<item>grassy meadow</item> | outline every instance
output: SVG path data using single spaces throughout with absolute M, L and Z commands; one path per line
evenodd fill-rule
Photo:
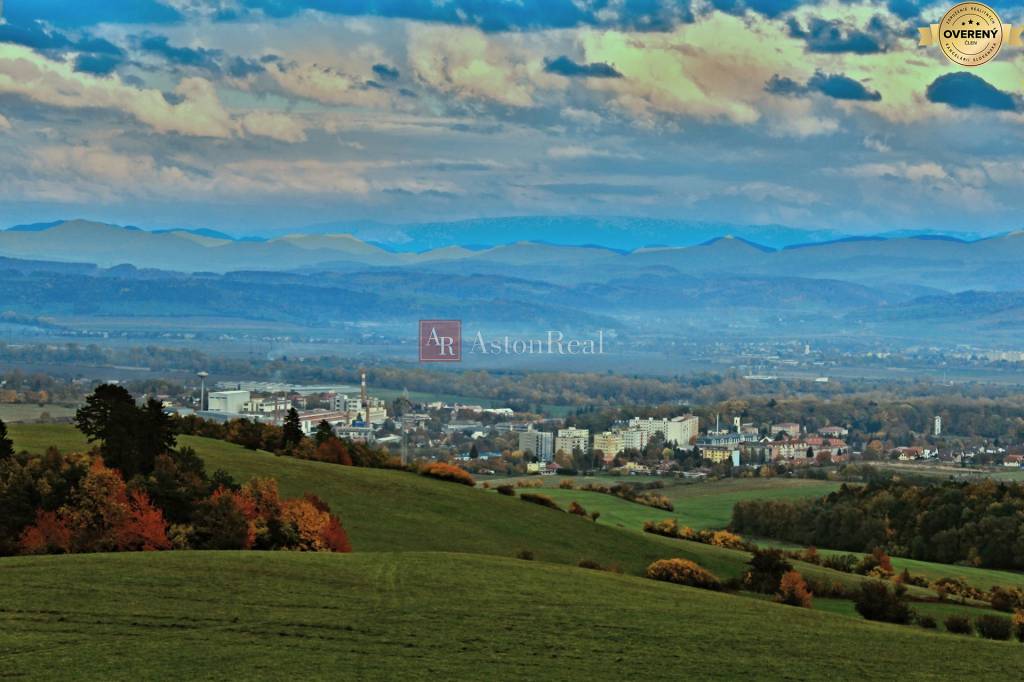
M 573 499 L 602 514 L 599 523 L 487 491 L 401 472 L 340 466 L 276 456 L 212 439 L 182 436 L 178 444 L 195 448 L 211 471 L 224 469 L 241 482 L 255 476 L 273 476 L 286 497 L 314 491 L 340 516 L 355 548 L 352 555 L 200 551 L 0 558 L 0 670 L 7 676 L 35 679 L 223 679 L 228 677 L 338 679 L 632 678 L 675 679 L 698 672 L 701 679 L 948 679 L 970 674 L 974 679 L 1005 679 L 1006 671 L 1024 666 L 1024 646 L 909 627 L 863 621 L 848 600 L 817 599 L 813 610 L 782 606 L 758 595 L 713 593 L 640 579 L 651 560 L 673 557 L 692 559 L 724 580 L 742 575 L 748 553 L 641 533 L 643 520 L 673 516 L 695 527 L 723 527 L 735 499 L 785 499 L 826 493 L 836 484 L 787 479 L 751 479 L 672 486 L 660 491 L 675 501 L 673 514 L 600 493 L 544 488 L 566 508 Z M 16 448 L 42 452 L 51 444 L 70 451 L 87 445 L 71 426 L 15 424 L 10 427 Z M 865 578 L 795 561 L 804 575 L 857 587 Z M 992 611 L 954 604 L 914 603 L 914 608 L 939 620 L 954 612 L 980 614 Z M 931 564 L 910 569 L 916 574 L 961 575 L 960 567 Z M 1019 575 L 993 570 L 974 576 L 1012 585 Z M 621 574 L 577 568 L 583 558 L 622 570 Z M 915 599 L 935 596 L 927 589 L 911 588 Z M 534 561 L 515 558 L 526 549 Z
M 679 679 L 696 674 L 700 679 L 802 679 L 1001 680 L 1024 664 L 1024 646 L 857 620 L 841 614 L 793 608 L 762 601 L 574 567 L 468 554 L 364 552 L 347 555 L 241 552 L 177 552 L 63 556 L 0 559 L 0 665 L 7 676 L 34 679 L 285 679 Z

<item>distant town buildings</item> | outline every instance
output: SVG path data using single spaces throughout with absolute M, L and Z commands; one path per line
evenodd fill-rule
M 590 451 L 590 438 L 589 430 L 570 427 L 559 430 L 555 442 L 555 451 L 570 454 L 577 450 L 586 453 Z
M 518 434 L 518 449 L 523 452 L 529 452 L 543 462 L 547 462 L 552 461 L 554 453 L 554 438 L 552 433 L 531 430 L 523 431 Z
M 207 400 L 208 410 L 212 412 L 237 413 L 241 413 L 251 398 L 251 393 L 246 390 L 224 390 L 222 391 L 212 391 L 207 394 Z

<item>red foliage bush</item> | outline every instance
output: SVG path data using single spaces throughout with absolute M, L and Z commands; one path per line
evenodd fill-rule
M 442 480 L 463 484 L 472 487 L 476 485 L 475 480 L 468 472 L 457 466 L 441 462 L 435 462 L 426 465 L 420 469 L 420 474 L 426 476 Z

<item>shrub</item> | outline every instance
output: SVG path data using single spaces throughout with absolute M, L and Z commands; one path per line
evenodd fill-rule
M 656 580 L 716 591 L 721 589 L 721 583 L 716 576 L 692 561 L 677 558 L 658 560 L 649 565 L 645 573 L 645 577 Z
M 822 559 L 815 546 L 809 546 L 800 553 L 798 557 L 802 561 L 816 565 L 820 565 L 822 563 Z
M 1024 643 L 1024 610 L 1018 610 L 1014 612 L 1013 621 L 1015 633 L 1018 640 Z
M 813 594 L 823 598 L 837 598 L 851 600 L 855 599 L 856 595 L 842 583 L 838 581 L 833 581 L 826 579 L 818 579 L 810 577 L 805 579 L 809 588 Z
M 435 462 L 426 465 L 419 470 L 422 475 L 446 481 L 463 484 L 471 487 L 475 486 L 475 481 L 471 475 L 460 467 L 442 462 Z
M 1014 588 L 1002 588 L 995 585 L 990 591 L 990 596 L 989 601 L 993 609 L 1009 613 L 1013 612 L 1017 609 L 1024 609 L 1024 591 Z
M 906 567 L 901 574 L 896 578 L 901 584 L 910 585 L 921 587 L 929 587 L 929 582 L 925 578 L 918 576 L 913 576 Z
M 987 600 L 987 596 L 981 591 L 966 583 L 964 579 L 945 577 L 934 582 L 931 586 L 939 595 L 940 600 L 944 600 L 947 595 L 951 595 L 958 596 L 963 604 L 968 599 Z
M 534 554 L 532 550 L 522 549 L 517 552 L 516 556 L 518 559 L 531 561 L 534 560 Z
M 1009 640 L 1013 632 L 1013 623 L 1011 619 L 1007 617 L 991 614 L 986 614 L 978 617 L 975 621 L 978 633 L 985 638 L 995 640 Z
M 546 495 L 537 493 L 521 493 L 519 497 L 523 501 L 529 502 L 550 508 L 555 510 L 562 511 L 561 507 L 550 497 Z
M 544 484 L 542 480 L 536 479 L 520 479 L 516 481 L 516 488 L 538 488 L 543 487 Z
M 674 505 L 666 496 L 659 494 L 645 493 L 635 497 L 632 501 L 648 506 L 661 509 L 670 512 L 674 511 Z
M 574 490 L 576 487 L 575 481 L 571 479 L 563 479 L 559 484 L 559 488 L 562 489 Z
M 822 562 L 823 567 L 847 573 L 852 573 L 858 561 L 857 556 L 850 554 L 844 555 L 835 555 L 824 558 Z
M 583 559 L 578 562 L 578 567 L 583 568 L 595 570 L 603 570 L 603 568 L 597 561 L 590 559 Z
M 767 594 L 775 593 L 779 588 L 783 576 L 794 569 L 792 565 L 786 560 L 782 551 L 777 549 L 756 550 L 747 564 L 751 567 L 744 575 L 744 584 L 751 590 Z
M 592 521 L 596 523 L 600 516 L 601 515 L 599 511 L 594 511 L 590 512 L 589 517 Z
M 862 584 L 855 605 L 856 609 L 865 619 L 903 624 L 909 623 L 915 614 L 906 602 L 906 587 L 897 583 L 891 591 L 884 581 L 871 580 Z
M 894 573 L 890 557 L 880 547 L 876 547 L 873 551 L 858 562 L 854 570 L 861 575 L 872 575 L 878 577 L 882 577 L 890 575 Z
M 932 616 L 926 615 L 918 615 L 916 619 L 916 623 L 921 627 L 927 629 L 937 629 L 937 624 L 936 620 Z
M 968 635 L 973 633 L 973 626 L 968 617 L 960 615 L 951 615 L 944 620 L 944 624 L 947 631 L 951 633 Z
M 775 597 L 775 601 L 784 604 L 806 608 L 812 607 L 812 594 L 808 589 L 807 585 L 800 573 L 796 571 L 788 571 L 782 577 L 780 583 L 779 590 Z
M 509 496 L 515 496 L 515 490 L 514 486 L 507 484 L 499 485 L 496 489 L 499 494 Z
M 569 507 L 568 511 L 573 514 L 586 517 L 587 516 L 587 512 L 577 501 L 572 501 Z

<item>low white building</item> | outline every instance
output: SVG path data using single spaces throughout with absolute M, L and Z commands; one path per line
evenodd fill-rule
M 242 412 L 245 406 L 251 399 L 251 393 L 246 390 L 226 390 L 222 391 L 215 391 L 207 393 L 207 402 L 208 410 L 212 412 L 239 413 Z

